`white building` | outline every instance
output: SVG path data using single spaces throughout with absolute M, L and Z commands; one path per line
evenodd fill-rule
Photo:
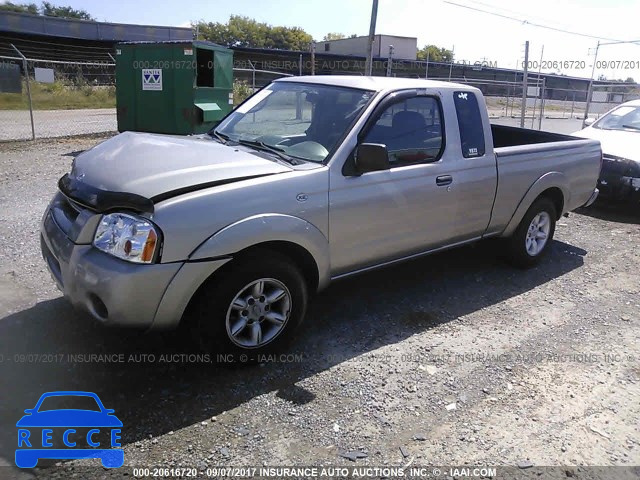
M 386 35 L 379 34 L 374 36 L 373 49 L 373 58 L 388 58 L 390 45 L 394 48 L 393 59 L 416 60 L 417 52 L 417 38 L 409 37 Z M 367 49 L 368 35 L 358 37 L 327 41 L 316 42 L 316 52 L 344 55 L 350 55 L 366 57 L 367 53 Z

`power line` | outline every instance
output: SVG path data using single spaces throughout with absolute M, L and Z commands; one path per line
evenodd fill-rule
M 570 28 L 568 25 L 553 21 L 543 17 L 525 14 L 521 11 L 509 9 L 496 5 L 490 3 L 486 3 L 478 0 L 469 0 L 469 2 L 474 4 L 483 6 L 488 7 L 493 10 L 501 13 L 505 15 L 512 14 L 516 16 L 525 17 L 529 18 L 533 20 L 542 22 L 547 25 L 553 26 L 558 28 L 562 28 L 566 30 Z
M 444 3 L 463 8 L 487 14 L 499 17 L 505 19 L 536 27 L 542 28 L 567 34 L 579 36 L 587 38 L 608 40 L 613 41 L 627 43 L 627 42 L 623 40 L 586 34 L 567 30 L 537 23 L 528 21 L 529 20 L 514 17 L 466 5 L 461 4 L 446 0 L 442 0 Z

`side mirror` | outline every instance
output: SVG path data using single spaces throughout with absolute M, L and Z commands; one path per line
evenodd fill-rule
M 360 174 L 375 171 L 390 169 L 387 146 L 383 144 L 365 143 L 358 145 L 355 154 L 355 161 L 356 171 Z
M 584 118 L 583 125 L 585 127 L 592 125 L 595 121 L 597 119 L 590 117 L 585 119 Z

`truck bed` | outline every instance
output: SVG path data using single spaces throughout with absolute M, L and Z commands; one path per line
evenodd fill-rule
M 541 176 L 551 174 L 563 178 L 558 182 L 565 182 L 563 190 L 565 202 L 561 213 L 575 209 L 587 202 L 595 187 L 595 180 L 599 175 L 601 152 L 599 142 L 555 133 L 498 125 L 491 125 L 499 180 L 494 207 L 488 233 L 501 231 L 508 223 L 528 190 Z
M 507 126 L 491 124 L 491 129 L 493 138 L 494 148 L 498 148 L 516 146 L 563 141 L 574 140 L 577 138 L 567 135 L 530 129 Z

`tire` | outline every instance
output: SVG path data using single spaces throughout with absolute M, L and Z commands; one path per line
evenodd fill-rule
M 303 275 L 288 257 L 270 250 L 256 250 L 231 262 L 204 284 L 194 299 L 193 307 L 190 311 L 192 334 L 202 350 L 212 354 L 211 360 L 226 363 L 260 363 L 260 357 L 281 352 L 289 344 L 305 315 L 308 298 L 307 284 Z
M 542 197 L 535 200 L 524 216 L 513 235 L 507 239 L 508 255 L 509 261 L 515 266 L 521 268 L 529 268 L 535 266 L 544 256 L 548 251 L 554 235 L 557 215 L 556 209 L 554 203 L 548 198 Z M 540 245 L 541 240 L 543 242 L 541 247 Z M 545 238 L 540 237 L 544 234 Z

